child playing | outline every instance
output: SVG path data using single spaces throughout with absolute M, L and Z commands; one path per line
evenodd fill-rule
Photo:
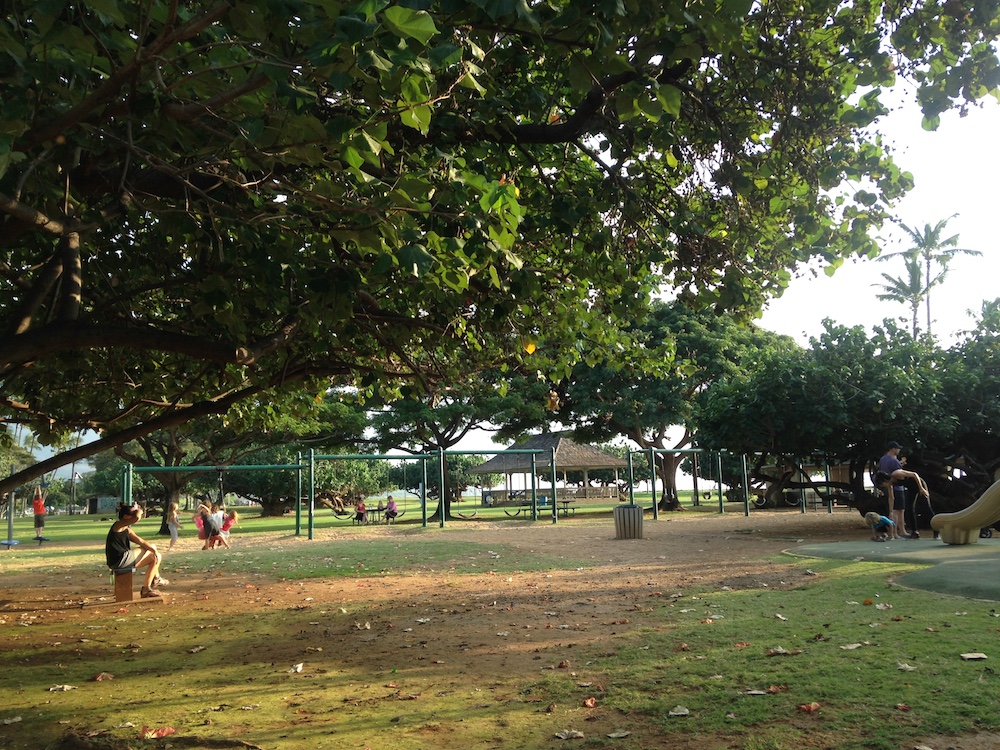
M 202 548 L 206 550 L 213 548 L 210 542 L 212 538 L 218 536 L 223 520 L 223 514 L 218 505 L 214 503 L 210 507 L 201 502 L 194 517 L 195 523 L 199 530 L 199 539 L 203 539 L 205 543 Z
M 47 510 L 41 486 L 35 486 L 34 495 L 32 501 L 32 506 L 34 518 L 34 523 L 35 537 L 40 543 L 46 540 L 44 535 L 45 517 Z
M 167 515 L 167 525 L 171 540 L 167 551 L 171 551 L 174 548 L 179 536 L 179 530 L 184 527 L 180 522 L 178 512 L 179 507 L 177 502 L 171 502 L 168 508 Z
M 867 525 L 872 528 L 872 541 L 882 541 L 899 539 L 895 522 L 889 518 L 874 512 L 867 512 L 864 517 Z
M 227 549 L 231 548 L 228 542 L 231 528 L 239 525 L 239 518 L 238 513 L 235 509 L 230 509 L 225 512 L 223 522 L 217 535 L 213 536 L 210 540 L 211 547 L 215 548 L 216 544 L 220 544 Z

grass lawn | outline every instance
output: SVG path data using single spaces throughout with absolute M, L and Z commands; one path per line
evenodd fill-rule
M 19 548 L 0 552 L 0 572 L 7 591 L 0 613 L 0 666 L 6 678 L 0 714 L 0 746 L 14 748 L 262 747 L 267 748 L 552 748 L 805 750 L 897 750 L 930 736 L 1000 730 L 996 704 L 1000 679 L 987 661 L 964 660 L 962 654 L 982 652 L 993 658 L 1000 622 L 996 604 L 906 590 L 886 582 L 914 566 L 767 556 L 749 565 L 757 579 L 741 579 L 742 566 L 730 566 L 725 576 L 712 575 L 744 539 L 730 531 L 738 519 L 689 517 L 652 524 L 648 541 L 607 542 L 610 507 L 551 525 L 509 520 L 422 530 L 417 523 L 359 530 L 327 513 L 316 524 L 325 537 L 311 542 L 294 536 L 294 520 L 245 517 L 229 552 L 201 552 L 190 546 L 167 557 L 174 584 L 167 604 L 82 609 L 72 604 L 79 591 L 102 590 L 101 547 L 108 523 L 84 516 L 50 518 L 46 530 L 52 541 L 38 548 L 31 540 L 31 518 L 15 521 Z M 605 554 L 635 555 L 635 565 L 608 564 Z M 159 519 L 140 523 L 139 534 L 154 539 Z

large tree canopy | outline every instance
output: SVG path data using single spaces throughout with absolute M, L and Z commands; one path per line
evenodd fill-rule
M 648 318 L 637 325 L 635 361 L 658 360 L 668 366 L 663 374 L 647 374 L 629 362 L 620 367 L 578 365 L 563 385 L 566 396 L 558 417 L 566 424 L 572 424 L 578 437 L 590 441 L 625 436 L 643 449 L 685 449 L 690 447 L 697 432 L 697 404 L 713 383 L 751 372 L 769 353 L 783 351 L 795 347 L 790 339 L 753 326 L 737 324 L 731 316 L 716 314 L 710 310 L 693 311 L 682 303 L 655 303 Z M 662 502 L 664 508 L 677 507 L 676 472 L 686 454 L 679 453 L 658 453 L 657 471 L 664 484 Z M 674 426 L 683 428 L 671 445 L 669 433 Z
M 906 445 L 907 467 L 920 473 L 929 485 L 936 512 L 956 510 L 965 507 L 995 480 L 1000 470 L 1000 441 L 997 436 L 1000 419 L 996 405 L 999 348 L 997 302 L 985 304 L 980 324 L 956 346 L 942 351 L 929 336 L 916 339 L 890 321 L 869 333 L 860 327 L 849 328 L 826 322 L 826 331 L 807 348 L 767 355 L 756 371 L 739 375 L 711 386 L 699 415 L 699 441 L 702 446 L 760 455 L 760 463 L 787 464 L 797 459 L 819 466 L 826 460 L 850 464 L 850 480 L 838 488 L 853 492 L 853 505 L 863 512 L 877 508 L 879 499 L 868 491 L 875 462 L 890 439 Z
M 890 160 L 870 127 L 885 110 L 878 97 L 901 74 L 914 79 L 929 127 L 940 112 L 997 88 L 997 3 L 852 3 L 830 0 L 735 2 L 442 0 L 334 2 L 327 0 L 9 1 L 0 34 L 0 418 L 29 424 L 43 436 L 66 428 L 99 430 L 103 439 L 53 460 L 67 461 L 291 385 L 306 384 L 319 394 L 330 377 L 368 392 L 412 382 L 423 388 L 527 355 L 544 335 L 555 368 L 565 373 L 576 360 L 621 356 L 620 326 L 658 283 L 726 309 L 752 309 L 786 282 L 792 267 L 819 253 L 834 266 L 850 253 L 874 253 L 868 232 L 911 181 Z M 30 470 L 0 481 L 0 490 L 32 478 Z

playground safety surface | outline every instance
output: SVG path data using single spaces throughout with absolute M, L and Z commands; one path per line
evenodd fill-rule
M 948 545 L 934 538 L 929 531 L 917 540 L 901 539 L 887 542 L 861 541 L 846 541 L 800 545 L 786 552 L 799 556 L 839 559 L 881 561 L 893 563 L 912 563 L 931 566 L 924 569 L 900 576 L 895 582 L 906 587 L 938 593 L 1000 602 L 1000 539 L 980 539 L 977 543 L 966 545 Z

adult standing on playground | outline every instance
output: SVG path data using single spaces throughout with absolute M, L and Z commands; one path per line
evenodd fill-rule
M 902 500 L 904 510 L 910 512 L 910 528 L 909 535 L 911 539 L 919 539 L 919 534 L 915 509 L 916 497 L 911 507 L 907 508 L 905 497 L 902 493 L 901 483 L 910 478 L 916 483 L 919 497 L 923 497 L 930 516 L 934 515 L 930 502 L 929 489 L 921 476 L 915 472 L 905 469 L 898 457 L 902 447 L 897 441 L 890 441 L 887 445 L 886 452 L 879 461 L 878 471 L 888 474 L 892 478 L 893 494 L 893 500 L 896 496 L 896 492 L 900 492 L 899 496 Z M 894 508 L 895 501 L 889 508 Z M 938 531 L 933 535 L 938 538 Z
M 897 534 L 902 535 L 904 531 L 905 490 L 901 483 L 897 482 L 894 473 L 904 468 L 898 457 L 902 446 L 897 441 L 891 441 L 887 444 L 886 451 L 879 461 L 877 471 L 890 479 L 883 485 L 888 505 L 888 516 L 894 522 Z
M 106 541 L 106 559 L 108 567 L 113 569 L 128 568 L 146 568 L 144 583 L 141 589 L 141 598 L 148 598 L 161 596 L 156 587 L 165 585 L 169 582 L 159 576 L 159 567 L 163 557 L 155 545 L 141 538 L 131 527 L 142 518 L 142 508 L 133 503 L 131 506 L 119 505 L 118 512 L 118 520 L 111 526 Z
M 40 486 L 36 486 L 34 492 L 32 503 L 34 518 L 34 524 L 35 538 L 40 542 L 45 540 L 44 532 L 46 509 L 44 495 Z

